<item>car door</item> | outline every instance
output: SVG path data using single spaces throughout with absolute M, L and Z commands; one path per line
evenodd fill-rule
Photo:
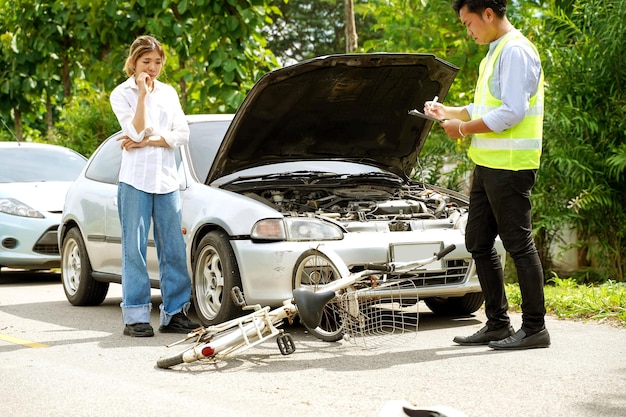
M 89 204 L 89 209 L 85 211 L 85 224 L 89 225 L 87 238 L 88 250 L 93 270 L 99 272 L 118 275 L 122 274 L 121 228 L 118 213 L 117 185 L 121 159 L 120 143 L 116 140 L 119 135 L 113 135 L 98 150 L 85 175 L 91 181 L 88 192 L 89 196 L 85 204 Z M 149 234 L 147 261 L 150 278 L 158 281 L 158 263 L 151 224 Z

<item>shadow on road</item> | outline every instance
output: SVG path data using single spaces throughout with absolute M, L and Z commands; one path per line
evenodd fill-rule
M 3 269 L 0 272 L 0 288 L 7 287 L 47 285 L 56 282 L 61 283 L 61 273 L 56 270 L 44 270 L 38 271 Z
M 47 301 L 25 300 L 23 304 L 0 305 L 0 312 L 20 318 L 51 324 L 56 328 L 50 331 L 51 336 L 50 340 L 38 340 L 36 342 L 54 346 L 97 342 L 101 348 L 118 348 L 122 346 L 151 346 L 160 347 L 181 339 L 183 335 L 155 333 L 155 337 L 147 338 L 130 338 L 122 334 L 123 326 L 121 318 L 120 296 L 108 296 L 100 306 L 82 307 L 74 306 L 64 299 L 59 273 L 23 271 L 13 271 L 9 273 L 5 269 L 0 276 L 0 291 L 4 288 L 20 287 L 25 289 L 48 285 L 54 292 L 56 301 Z M 322 342 L 310 335 L 297 319 L 293 325 L 286 324 L 282 327 L 292 335 L 299 351 L 314 350 L 326 351 L 334 356 L 318 365 L 330 369 L 347 371 L 362 368 L 364 363 L 362 355 L 354 355 L 354 350 L 338 349 L 338 344 Z M 418 335 L 439 329 L 473 326 L 480 322 L 472 316 L 459 319 L 437 316 L 425 307 L 420 307 Z M 414 362 L 438 360 L 457 355 L 464 356 L 468 354 L 467 349 L 451 348 L 418 350 L 407 352 L 394 353 L 394 362 L 401 361 Z M 277 350 L 275 354 L 259 355 L 253 350 L 246 352 L 243 362 L 253 362 L 269 360 L 274 364 L 288 361 L 290 369 L 311 368 L 311 362 L 293 357 L 283 359 Z M 160 295 L 153 293 L 152 302 L 153 306 L 151 318 L 153 326 L 158 327 Z M 242 363 L 239 359 L 230 359 L 220 365 L 220 369 L 237 368 Z M 28 348 L 18 344 L 0 346 L 0 353 Z M 14 334 L 16 325 L 4 320 L 0 328 L 0 334 L 12 329 Z M 206 371 L 206 364 L 202 364 L 198 371 Z M 192 309 L 189 316 L 193 319 L 197 319 Z M 64 331 L 66 337 L 59 337 Z M 475 354 L 485 354 L 489 351 Z

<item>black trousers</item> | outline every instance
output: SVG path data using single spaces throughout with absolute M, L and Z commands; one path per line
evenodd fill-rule
M 466 245 L 474 260 L 484 296 L 487 325 L 490 329 L 498 329 L 511 324 L 507 313 L 508 305 L 504 287 L 503 267 L 494 247 L 495 237 L 499 235 L 506 250 L 514 262 L 517 272 L 522 299 L 522 328 L 531 334 L 543 329 L 545 325 L 545 309 L 543 268 L 532 235 L 530 194 L 536 178 L 536 170 L 511 171 L 475 166 L 471 187 L 469 215 L 466 231 Z

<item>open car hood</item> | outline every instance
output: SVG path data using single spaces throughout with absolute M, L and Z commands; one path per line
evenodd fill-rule
M 246 168 L 278 162 L 305 160 L 343 160 L 370 164 L 408 178 L 416 164 L 417 158 L 433 122 L 409 115 L 408 111 L 415 108 L 422 110 L 425 102 L 437 96 L 442 102 L 459 69 L 429 54 L 372 53 L 335 55 L 316 58 L 266 73 L 252 88 L 238 110 L 226 134 L 207 179 L 207 184 L 218 178 Z

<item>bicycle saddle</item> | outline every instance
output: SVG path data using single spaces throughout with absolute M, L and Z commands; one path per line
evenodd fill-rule
M 466 414 L 454 408 L 446 406 L 429 406 L 423 407 L 415 406 L 406 401 L 400 400 L 391 400 L 386 403 L 379 412 L 378 417 L 468 417 Z
M 335 296 L 335 292 L 330 290 L 317 292 L 305 287 L 300 287 L 293 290 L 293 296 L 295 305 L 298 307 L 298 312 L 301 322 L 308 328 L 313 329 L 319 326 L 322 316 L 324 306 Z

